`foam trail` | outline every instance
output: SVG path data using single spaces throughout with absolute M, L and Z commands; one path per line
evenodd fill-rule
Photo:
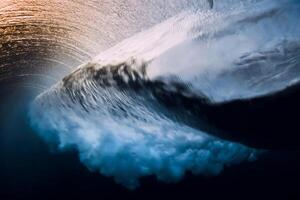
M 257 95 L 262 92 L 269 92 L 288 84 L 298 78 L 299 73 L 294 74 L 298 61 L 299 39 L 298 16 L 299 5 L 298 1 L 232 1 L 216 2 L 214 10 L 196 9 L 187 10 L 155 26 L 132 37 L 101 53 L 91 62 L 83 65 L 52 88 L 37 97 L 32 106 L 30 114 L 31 123 L 49 143 L 55 143 L 62 149 L 71 147 L 78 150 L 81 161 L 90 169 L 112 177 L 118 182 L 130 188 L 139 186 L 139 177 L 153 175 L 164 181 L 178 181 L 188 171 L 203 175 L 217 175 L 227 166 L 255 158 L 257 151 L 248 147 L 213 137 L 194 127 L 195 121 L 188 111 L 174 112 L 161 103 L 165 98 L 172 98 L 175 105 L 183 103 L 178 97 L 194 97 L 205 101 L 221 101 Z M 248 77 L 260 81 L 267 80 L 263 87 L 250 87 L 250 82 L 239 87 L 240 83 L 248 79 L 237 80 L 230 74 L 235 71 L 240 77 L 249 66 L 253 69 L 266 69 L 260 73 L 247 73 Z M 224 74 L 228 74 L 224 79 L 220 78 Z M 275 75 L 270 68 L 277 70 Z M 283 62 L 287 67 L 280 67 Z M 271 83 L 277 83 L 273 88 Z M 174 80 L 173 76 L 180 77 Z

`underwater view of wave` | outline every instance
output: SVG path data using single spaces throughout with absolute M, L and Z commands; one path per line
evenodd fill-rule
M 80 159 L 89 169 L 114 178 L 118 182 L 129 188 L 137 188 L 140 177 L 154 175 L 160 180 L 170 182 L 179 181 L 187 171 L 205 176 L 218 175 L 225 167 L 245 161 L 250 161 L 257 158 L 258 150 L 227 140 L 221 136 L 217 137 L 210 133 L 213 128 L 209 127 L 206 115 L 212 105 L 237 99 L 242 99 L 270 93 L 279 90 L 299 81 L 300 30 L 299 21 L 299 2 L 290 0 L 275 1 L 267 0 L 226 0 L 215 1 L 213 10 L 203 4 L 192 4 L 166 20 L 119 43 L 96 56 L 91 62 L 81 65 L 72 73 L 36 98 L 29 113 L 31 124 L 45 140 L 61 149 L 75 149 L 79 153 Z M 172 0 L 166 1 L 172 6 Z

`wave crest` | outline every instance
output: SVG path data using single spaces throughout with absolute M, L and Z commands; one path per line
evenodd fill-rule
M 206 115 L 217 101 L 229 100 L 257 95 L 262 91 L 267 93 L 286 86 L 299 77 L 291 75 L 300 61 L 291 49 L 298 50 L 298 45 L 300 29 L 298 28 L 299 4 L 292 0 L 280 1 L 261 0 L 253 1 L 239 1 L 225 1 L 221 4 L 237 2 L 230 10 L 216 5 L 216 10 L 193 10 L 182 13 L 150 29 L 136 35 L 103 52 L 90 63 L 83 65 L 56 85 L 36 98 L 33 103 L 30 115 L 31 123 L 45 139 L 51 143 L 55 142 L 61 149 L 72 147 L 78 150 L 82 162 L 91 169 L 112 177 L 118 182 L 130 188 L 137 188 L 139 177 L 155 174 L 159 179 L 167 181 L 177 181 L 188 171 L 204 175 L 216 175 L 225 167 L 238 162 L 255 158 L 256 150 L 209 135 L 213 132 L 209 122 L 215 120 Z M 274 80 L 279 85 L 275 88 L 268 84 L 262 89 L 249 89 L 248 77 L 255 80 Z M 221 118 L 216 121 L 226 128 Z M 235 80 L 238 74 L 247 77 Z M 270 74 L 274 66 L 279 71 Z M 284 51 L 275 51 L 279 45 Z M 246 67 L 251 68 L 251 74 L 247 73 Z M 283 62 L 289 67 L 280 67 Z M 243 123 L 249 124 L 245 116 Z M 227 76 L 219 81 L 222 74 Z M 226 112 L 232 108 L 227 106 Z M 256 74 L 255 69 L 261 72 Z M 224 112 L 222 116 L 228 116 Z

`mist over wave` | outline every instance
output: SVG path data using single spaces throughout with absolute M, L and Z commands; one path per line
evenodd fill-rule
M 139 178 L 143 176 L 155 175 L 158 179 L 170 182 L 180 180 L 187 171 L 203 175 L 218 175 L 224 167 L 244 161 L 254 160 L 258 151 L 235 143 L 211 136 L 209 132 L 202 131 L 197 125 L 205 126 L 205 120 L 201 119 L 201 109 L 205 109 L 205 105 L 240 98 L 245 98 L 271 92 L 289 85 L 298 80 L 299 74 L 297 67 L 299 63 L 299 3 L 295 1 L 272 1 L 268 0 L 236 1 L 215 1 L 215 8 L 210 10 L 204 5 L 185 10 L 167 20 L 129 38 L 100 54 L 92 62 L 79 66 L 77 70 L 37 97 L 30 112 L 30 119 L 33 127 L 51 144 L 55 144 L 61 149 L 73 148 L 78 151 L 81 161 L 90 169 L 112 177 L 118 182 L 129 188 L 136 188 L 139 184 Z M 197 106 L 187 108 L 190 102 Z

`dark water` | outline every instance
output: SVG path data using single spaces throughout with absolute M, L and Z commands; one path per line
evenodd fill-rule
M 160 199 L 165 198 L 180 199 L 184 198 L 193 199 L 210 199 L 217 198 L 252 199 L 271 198 L 290 199 L 290 197 L 300 197 L 300 192 L 298 189 L 298 183 L 300 176 L 300 150 L 295 150 L 291 151 L 283 150 L 272 151 L 261 156 L 259 160 L 250 163 L 246 163 L 228 168 L 219 176 L 212 178 L 208 178 L 200 176 L 188 175 L 180 183 L 172 184 L 158 182 L 154 177 L 142 178 L 141 187 L 133 191 L 127 189 L 115 183 L 112 179 L 102 176 L 98 173 L 91 172 L 82 165 L 79 160 L 76 152 L 70 152 L 56 153 L 50 150 L 48 145 L 28 126 L 26 108 L 32 97 L 25 92 L 22 94 L 17 90 L 6 92 L 2 88 L 0 109 L 1 113 L 0 146 L 0 199 L 58 199 L 62 198 L 71 199 L 110 199 L 114 198 L 131 199 Z

